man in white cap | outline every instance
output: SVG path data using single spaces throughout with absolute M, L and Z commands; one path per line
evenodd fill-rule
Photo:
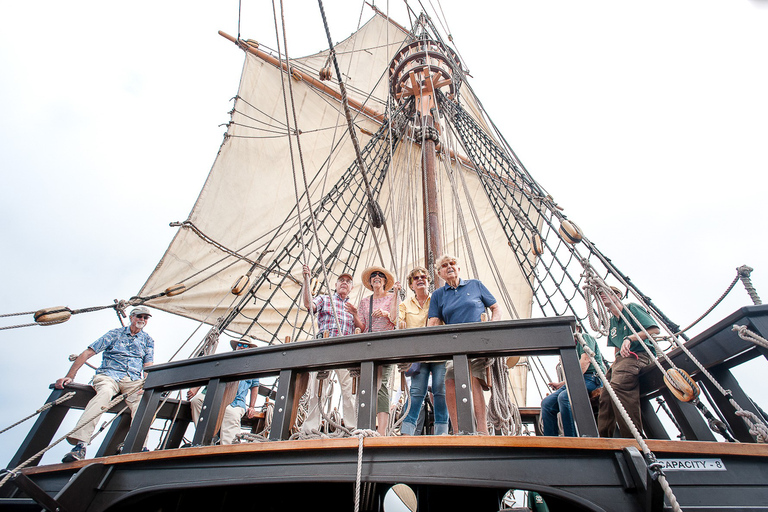
M 219 437 L 221 445 L 232 444 L 237 434 L 241 432 L 241 422 L 244 415 L 251 419 L 258 413 L 255 407 L 259 388 L 259 378 L 240 380 L 236 395 L 232 402 L 226 406 L 221 424 Z M 187 394 L 190 405 L 193 422 L 197 425 L 201 413 L 206 392 L 205 388 L 196 387 L 189 390 Z M 230 340 L 231 347 L 235 351 L 256 347 L 257 345 L 244 338 L 239 340 Z M 247 406 L 245 401 L 250 389 L 250 399 Z
M 103 351 L 102 364 L 97 370 L 92 382 L 96 395 L 87 405 L 76 426 L 77 430 L 67 438 L 67 442 L 76 446 L 61 461 L 72 462 L 85 458 L 86 449 L 104 408 L 117 394 L 129 394 L 125 400 L 133 418 L 140 401 L 140 389 L 143 384 L 143 369 L 153 364 L 154 354 L 154 340 L 143 330 L 151 315 L 149 309 L 141 305 L 131 310 L 129 326 L 111 330 L 94 342 L 76 358 L 66 376 L 57 380 L 54 387 L 61 389 L 73 381 L 78 371 L 87 360 L 96 354 Z

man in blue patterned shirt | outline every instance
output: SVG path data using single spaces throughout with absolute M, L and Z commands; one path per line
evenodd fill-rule
M 76 447 L 61 460 L 65 462 L 71 462 L 85 458 L 86 447 L 100 418 L 102 409 L 118 394 L 130 394 L 125 400 L 133 416 L 140 402 L 140 389 L 143 384 L 143 369 L 153 364 L 154 354 L 154 340 L 142 330 L 151 316 L 148 308 L 140 306 L 133 309 L 130 314 L 130 325 L 110 331 L 94 342 L 76 358 L 66 376 L 56 381 L 55 388 L 62 389 L 73 381 L 79 369 L 90 358 L 99 352 L 103 352 L 102 364 L 97 370 L 92 382 L 96 395 L 87 405 L 75 428 L 81 427 L 66 439 Z

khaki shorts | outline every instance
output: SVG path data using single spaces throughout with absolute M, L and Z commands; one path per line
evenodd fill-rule
M 482 383 L 486 383 L 486 358 L 479 358 L 475 359 L 470 359 L 471 372 L 472 376 L 478 378 Z M 446 373 L 445 378 L 448 380 L 455 380 L 453 359 L 446 362 Z

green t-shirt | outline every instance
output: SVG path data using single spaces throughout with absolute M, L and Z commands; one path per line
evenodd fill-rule
M 585 343 L 595 354 L 595 359 L 600 365 L 604 373 L 606 370 L 606 366 L 599 347 L 595 339 L 590 335 L 582 332 L 582 337 Z M 577 355 L 579 360 L 584 353 L 584 350 L 581 344 L 577 342 L 576 346 L 577 350 Z M 591 362 L 585 373 L 596 373 L 596 369 Z
M 634 303 L 628 303 L 622 310 L 623 315 L 619 317 L 611 316 L 608 341 L 610 345 L 620 348 L 625 337 L 633 335 L 633 330 L 630 326 L 624 319 L 625 316 L 636 332 L 641 333 L 643 328 L 648 329 L 652 327 L 658 327 L 655 322 L 644 308 L 638 304 Z M 632 341 L 630 350 L 638 354 L 645 353 L 639 341 Z M 652 343 L 646 339 L 642 341 L 650 348 L 651 353 L 656 353 Z M 632 318 L 632 315 L 636 318 L 640 325 Z

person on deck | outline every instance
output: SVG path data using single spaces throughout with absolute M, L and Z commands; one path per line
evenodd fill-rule
M 401 426 L 401 434 L 406 435 L 415 435 L 418 421 L 427 391 L 431 374 L 434 411 L 434 435 L 448 434 L 448 422 L 449 418 L 445 395 L 445 361 L 431 361 L 421 363 L 418 373 L 412 376 L 410 390 L 411 403 L 409 411 Z M 424 267 L 416 267 L 408 274 L 408 285 L 413 290 L 415 295 L 398 306 L 399 320 L 405 323 L 405 328 L 426 327 L 431 297 L 429 293 L 429 273 Z
M 241 422 L 244 415 L 252 419 L 257 413 L 255 406 L 258 395 L 259 378 L 241 380 L 238 384 L 237 392 L 233 401 L 226 406 L 220 429 L 220 445 L 232 444 L 237 434 L 241 432 Z M 206 390 L 198 386 L 189 390 L 187 395 L 190 405 L 193 422 L 197 425 L 205 398 Z M 246 339 L 230 340 L 231 347 L 235 351 L 256 347 L 256 345 Z M 250 401 L 246 407 L 246 399 L 250 389 Z
M 645 343 L 652 353 L 656 352 L 651 342 L 647 340 L 647 335 L 657 335 L 660 331 L 656 323 L 643 307 L 634 303 L 623 304 L 621 300 L 622 294 L 618 288 L 611 286 L 611 292 L 600 291 L 599 295 L 603 303 L 612 315 L 608 335 L 608 344 L 615 347 L 615 361 L 606 376 L 612 387 L 638 431 L 642 433 L 639 378 L 640 370 L 651 362 L 650 357 L 640 343 Z M 598 421 L 598 432 L 600 437 L 613 437 L 617 422 L 621 437 L 628 438 L 633 437 L 629 427 L 622 418 L 605 387 L 600 394 Z
M 391 287 L 395 286 L 399 292 L 400 283 L 395 281 L 394 276 L 381 266 L 371 266 L 364 270 L 362 276 L 363 285 L 374 293 L 362 299 L 358 307 L 359 317 L 362 332 L 381 332 L 395 329 L 395 323 L 397 316 L 395 301 L 395 293 L 386 291 Z M 386 435 L 389 418 L 390 406 L 390 385 L 389 380 L 393 365 L 385 365 L 379 368 L 379 385 L 377 399 L 377 431 L 382 435 Z
M 84 459 L 86 454 L 86 447 L 89 443 L 103 410 L 117 394 L 128 394 L 125 401 L 133 417 L 139 404 L 144 374 L 143 369 L 153 364 L 154 356 L 154 340 L 143 330 L 151 315 L 149 309 L 142 305 L 133 309 L 129 316 L 131 325 L 111 330 L 94 342 L 76 358 L 66 376 L 57 380 L 54 386 L 60 390 L 73 381 L 78 371 L 87 360 L 96 354 L 103 351 L 102 364 L 97 370 L 92 383 L 97 395 L 88 402 L 82 415 L 76 426 L 77 430 L 67 437 L 67 441 L 74 446 L 71 452 L 67 453 L 61 461 L 66 463 Z
M 447 283 L 433 292 L 428 315 L 428 326 L 436 326 L 442 322 L 448 325 L 481 321 L 486 308 L 490 309 L 492 322 L 501 320 L 501 310 L 496 300 L 487 288 L 478 280 L 465 280 L 460 278 L 460 268 L 455 257 L 443 254 L 434 264 L 439 276 Z M 485 384 L 485 360 L 481 358 L 471 360 L 472 381 L 471 385 L 477 432 L 488 434 L 485 400 L 483 390 Z M 449 361 L 446 365 L 446 401 L 454 431 L 458 429 L 453 361 Z
M 558 412 L 560 413 L 563 427 L 563 436 L 568 437 L 577 437 L 576 429 L 571 410 L 571 405 L 564 381 L 547 383 L 554 391 L 541 401 L 541 413 L 544 436 L 558 436 L 559 432 L 557 417 Z M 588 394 L 603 385 L 596 371 L 582 345 L 574 335 L 580 365 L 584 378 Z M 603 372 L 607 371 L 599 348 L 594 338 L 584 332 L 581 337 L 595 354 L 595 358 Z M 577 334 L 582 332 L 581 326 L 577 324 L 576 329 Z
M 312 298 L 310 288 L 310 280 L 311 272 L 308 266 L 304 264 L 303 269 L 304 282 L 302 291 L 304 307 L 311 310 L 316 314 L 317 326 L 317 337 L 322 338 L 327 331 L 330 337 L 352 335 L 356 327 L 361 328 L 357 308 L 348 300 L 353 287 L 353 276 L 346 272 L 341 274 L 336 281 L 334 295 L 322 295 Z M 311 386 L 309 409 L 306 418 L 301 427 L 302 431 L 306 433 L 319 429 L 321 417 L 319 399 L 317 394 L 318 384 L 316 372 L 313 372 L 303 379 L 297 387 L 297 395 L 302 396 L 307 386 Z M 339 368 L 336 372 L 342 392 L 342 409 L 344 426 L 351 429 L 357 428 L 357 414 L 353 391 L 353 379 L 348 370 Z

